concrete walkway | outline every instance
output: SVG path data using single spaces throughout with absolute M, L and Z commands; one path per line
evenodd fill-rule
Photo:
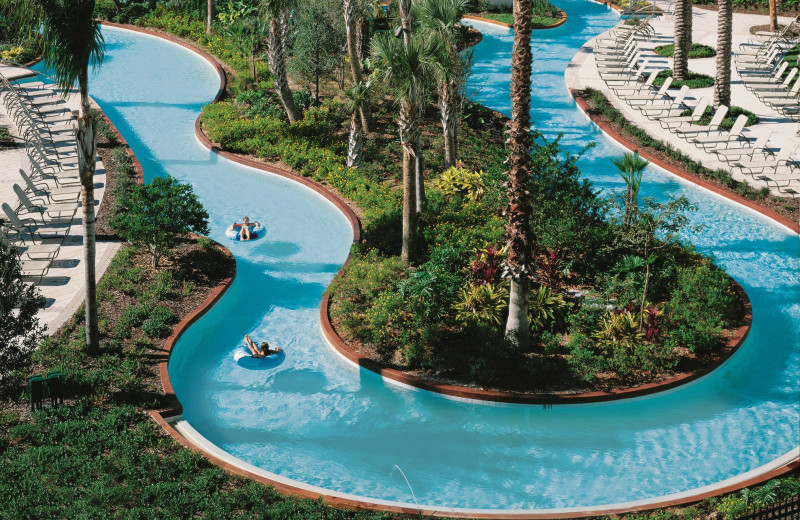
M 701 162 L 710 169 L 724 169 L 730 171 L 734 179 L 745 182 L 758 189 L 768 185 L 729 167 L 713 153 L 706 152 L 662 128 L 658 121 L 649 119 L 617 97 L 607 86 L 598 73 L 593 51 L 596 39 L 607 37 L 605 33 L 586 43 L 573 59 L 566 73 L 566 85 L 572 89 L 582 89 L 590 87 L 603 92 L 613 105 L 623 113 L 630 122 L 645 130 L 652 136 L 670 144 L 692 158 Z M 784 116 L 763 103 L 743 85 L 741 78 L 733 65 L 731 80 L 731 104 L 750 110 L 760 118 L 760 123 L 745 129 L 745 136 L 752 137 L 758 135 L 763 128 L 769 127 L 772 131 L 768 146 L 772 148 L 779 148 L 785 143 L 799 139 L 800 124 Z M 716 49 L 717 11 L 693 8 L 693 42 L 705 44 Z M 768 24 L 768 16 L 735 13 L 733 20 L 733 51 L 738 50 L 740 44 L 753 38 L 749 31 L 751 26 Z M 665 15 L 652 20 L 651 24 L 657 35 L 648 42 L 640 44 L 640 49 L 650 51 L 656 46 L 671 43 L 674 36 L 673 26 L 674 22 L 669 6 Z M 689 60 L 689 70 L 715 77 L 715 57 Z M 691 89 L 687 101 L 694 106 L 701 97 L 713 98 L 713 87 L 699 89 Z M 672 59 L 646 52 L 646 56 L 653 56 L 664 62 L 663 68 L 672 68 Z M 789 23 L 792 18 L 780 17 L 779 24 Z M 772 188 L 774 195 L 787 196 Z M 800 195 L 800 178 L 797 190 Z M 671 90 L 673 97 L 678 90 Z M 659 7 L 667 7 L 659 2 Z
M 82 212 L 79 208 L 58 256 L 54 261 L 49 272 L 38 286 L 46 301 L 45 306 L 39 313 L 40 323 L 47 325 L 49 334 L 53 333 L 79 309 L 85 298 L 85 280 L 83 260 L 83 239 Z M 7 127 L 20 144 L 16 149 L 0 150 L 0 203 L 5 202 L 15 209 L 19 202 L 12 190 L 13 183 L 24 185 L 18 172 L 20 168 L 30 175 L 30 169 L 19 131 L 6 112 L 3 93 L 0 97 L 0 126 Z M 96 244 L 96 271 L 98 280 L 106 270 L 112 258 L 121 246 L 120 242 L 98 242 Z M 105 192 L 105 168 L 99 160 L 96 167 L 95 187 L 96 209 L 99 205 Z M 78 110 L 78 96 L 71 96 L 66 101 L 69 109 Z M 12 73 L 20 75 L 20 69 L 0 66 L 0 74 Z

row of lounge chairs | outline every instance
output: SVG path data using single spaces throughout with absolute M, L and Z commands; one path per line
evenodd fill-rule
M 673 78 L 667 77 L 661 87 L 655 87 L 654 82 L 660 70 L 667 68 L 668 64 L 656 55 L 642 50 L 642 45 L 656 37 L 647 19 L 634 26 L 619 26 L 606 38 L 596 40 L 595 58 L 600 76 L 619 99 L 648 118 L 656 121 L 664 128 L 707 152 L 714 153 L 731 168 L 759 180 L 783 193 L 795 196 L 800 195 L 800 166 L 793 156 L 800 146 L 800 141 L 795 137 L 790 138 L 777 149 L 767 147 L 772 130 L 764 129 L 757 135 L 745 135 L 747 116 L 739 115 L 730 129 L 724 129 L 723 124 L 730 108 L 719 105 L 708 124 L 699 124 L 712 102 L 707 96 L 693 96 L 688 86 L 682 86 L 674 97 L 669 93 Z M 759 96 L 773 106 L 791 113 L 798 104 L 796 85 L 788 91 L 782 88 L 791 82 L 799 73 L 795 72 L 791 79 L 763 83 L 758 89 Z M 786 49 L 786 43 L 772 48 Z M 691 105 L 689 99 L 697 100 Z M 776 37 L 767 41 L 776 41 Z
M 75 138 L 75 119 L 61 96 L 41 82 L 13 83 L 0 74 L 0 88 L 4 93 L 3 103 L 25 142 L 26 154 L 30 164 L 30 174 L 20 168 L 20 184 L 13 184 L 13 190 L 19 201 L 15 209 L 7 201 L 0 204 L 6 221 L 0 229 L 0 239 L 14 247 L 20 256 L 23 277 L 39 283 L 49 271 L 69 233 L 73 219 L 79 207 L 81 188 L 77 166 L 77 144 Z
M 798 45 L 798 39 L 790 37 L 791 32 L 800 28 L 800 17 L 797 17 L 779 32 L 771 34 L 764 40 L 754 39 L 740 45 L 738 52 L 734 54 L 734 62 L 745 86 L 765 104 L 793 120 L 800 121 L 800 70 L 796 67 L 788 67 L 787 52 Z

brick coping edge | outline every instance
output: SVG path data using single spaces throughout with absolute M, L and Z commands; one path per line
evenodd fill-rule
M 671 500 L 627 507 L 623 506 L 609 509 L 590 509 L 560 513 L 503 513 L 501 509 L 496 513 L 475 513 L 419 509 L 400 505 L 394 506 L 380 505 L 365 499 L 347 498 L 311 491 L 299 485 L 289 484 L 270 479 L 226 461 L 192 443 L 178 431 L 167 419 L 179 416 L 182 411 L 180 404 L 176 408 L 160 410 L 149 410 L 149 415 L 169 435 L 181 445 L 200 454 L 212 463 L 232 474 L 243 476 L 271 487 L 284 494 L 299 498 L 320 499 L 326 505 L 357 510 L 376 510 L 408 515 L 423 514 L 436 517 L 501 519 L 506 518 L 525 519 L 574 518 L 643 511 L 694 503 L 709 497 L 731 492 L 764 482 L 800 467 L 800 457 L 795 457 L 787 463 L 744 481 L 735 483 L 716 490 Z M 271 167 L 231 153 L 221 151 L 205 138 L 198 118 L 195 123 L 195 130 L 200 141 L 212 151 L 235 161 L 300 182 L 320 193 L 342 210 L 354 229 L 354 243 L 360 242 L 360 223 L 354 213 L 341 199 L 319 184 L 292 172 Z M 176 326 L 165 344 L 164 349 L 168 354 L 167 359 L 161 362 L 159 368 L 164 393 L 175 395 L 169 379 L 168 362 L 174 345 L 186 329 L 203 315 L 218 301 L 231 285 L 235 276 L 235 270 L 231 278 L 222 281 L 215 291 L 196 309 Z M 132 30 L 173 41 L 201 55 L 215 66 L 221 78 L 221 87 L 214 101 L 219 101 L 226 82 L 224 72 L 213 56 L 173 37 L 167 38 L 158 32 L 113 23 L 115 27 Z M 227 254 L 233 256 L 226 247 L 216 244 Z M 327 290 L 323 300 L 323 306 L 328 297 Z M 349 255 L 342 268 L 351 260 Z M 139 176 L 141 179 L 141 168 L 139 164 Z

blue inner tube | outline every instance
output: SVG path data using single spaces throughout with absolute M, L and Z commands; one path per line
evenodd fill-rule
M 260 358 L 253 357 L 249 350 L 245 348 L 235 350 L 234 357 L 238 365 L 249 370 L 267 370 L 279 366 L 285 359 L 285 350 Z
M 251 235 L 250 241 L 255 240 L 262 237 L 266 235 L 266 230 L 262 225 L 257 226 L 251 223 L 248 227 L 249 227 Z M 229 239 L 238 241 L 240 240 L 241 230 L 231 225 L 226 229 L 225 234 Z

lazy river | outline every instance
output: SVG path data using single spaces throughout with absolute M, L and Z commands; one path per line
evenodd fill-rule
M 128 141 L 141 162 L 147 180 L 166 173 L 193 185 L 210 215 L 211 237 L 229 247 L 237 259 L 237 277 L 228 292 L 176 345 L 169 366 L 170 378 L 183 407 L 183 419 L 205 439 L 244 462 L 301 483 L 372 499 L 412 502 L 411 493 L 395 465 L 404 470 L 420 504 L 442 507 L 502 510 L 526 510 L 588 506 L 651 499 L 713 484 L 760 467 L 790 452 L 800 444 L 800 269 L 798 236 L 758 215 L 651 168 L 646 173 L 641 193 L 656 197 L 684 194 L 700 206 L 691 219 L 707 227 L 691 239 L 701 251 L 713 255 L 746 290 L 753 305 L 753 326 L 746 343 L 720 369 L 693 384 L 645 398 L 585 406 L 491 406 L 454 401 L 425 392 L 396 387 L 341 360 L 322 339 L 317 310 L 323 292 L 347 256 L 353 235 L 347 220 L 331 203 L 297 183 L 232 163 L 202 147 L 195 137 L 193 126 L 202 106 L 214 97 L 220 80 L 206 60 L 179 46 L 151 36 L 105 26 L 108 57 L 91 85 L 92 95 Z M 583 0 L 560 0 L 569 21 L 558 29 L 533 32 L 534 65 L 533 120 L 548 137 L 563 131 L 565 148 L 576 151 L 592 140 L 598 143 L 580 162 L 583 172 L 601 189 L 619 189 L 622 184 L 609 160 L 621 151 L 587 122 L 564 87 L 565 66 L 585 41 L 616 24 L 618 17 L 604 6 Z M 476 23 L 485 36 L 475 50 L 473 86 L 485 105 L 509 114 L 511 31 Z M 264 367 L 236 363 L 245 333 L 284 347 L 286 357 Z M 230 242 L 224 235 L 225 228 L 245 215 L 266 225 L 269 235 L 255 243 Z

